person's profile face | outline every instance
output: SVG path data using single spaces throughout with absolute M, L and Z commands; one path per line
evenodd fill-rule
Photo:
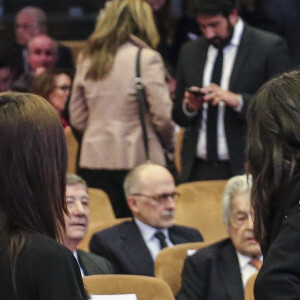
M 158 170 L 158 172 L 152 173 L 148 176 L 144 177 L 139 194 L 139 196 L 134 196 L 135 202 L 133 209 L 133 214 L 144 223 L 158 229 L 167 228 L 173 225 L 173 221 L 175 210 L 175 201 L 174 197 L 164 197 L 164 195 L 172 194 L 176 192 L 174 181 L 171 175 L 165 170 Z
M 27 60 L 29 64 L 31 69 L 35 72 L 42 73 L 37 70 L 44 70 L 42 71 L 53 69 L 55 66 L 57 58 L 56 53 L 55 45 L 51 39 L 45 36 L 36 36 L 30 43 L 27 56 Z
M 234 26 L 231 20 L 233 17 L 232 15 L 228 18 L 220 14 L 211 16 L 211 15 L 198 14 L 196 19 L 204 36 L 208 42 L 217 48 L 222 48 L 228 44 L 232 38 Z
M 244 193 L 238 194 L 232 199 L 232 203 L 230 216 L 228 230 L 229 235 L 237 251 L 247 256 L 252 257 L 257 257 L 261 255 L 261 251 L 258 243 L 254 238 L 253 226 L 253 222 L 250 211 L 250 195 L 249 191 Z
M 59 74 L 54 77 L 54 86 L 55 84 L 54 90 L 50 93 L 49 97 L 49 101 L 58 112 L 61 113 L 65 110 L 66 103 L 70 94 L 71 88 L 71 84 L 72 84 L 70 76 L 64 73 L 60 74 Z
M 20 46 L 25 47 L 30 40 L 31 39 L 40 33 L 38 25 L 36 19 L 33 14 L 27 13 L 22 13 L 17 16 L 15 23 L 15 33 L 16 41 Z
M 5 92 L 11 90 L 11 89 L 13 82 L 13 75 L 12 70 L 8 67 L 2 67 L 4 68 L 0 68 L 0 92 Z
M 86 187 L 82 184 L 77 184 L 73 185 L 66 185 L 66 198 L 67 208 L 70 216 L 65 215 L 65 220 L 66 230 L 65 237 L 66 245 L 70 241 L 78 243 L 83 239 L 88 230 L 90 213 L 89 206 L 89 198 Z

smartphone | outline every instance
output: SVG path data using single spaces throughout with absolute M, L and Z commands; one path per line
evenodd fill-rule
M 205 93 L 202 92 L 198 90 L 195 90 L 191 88 L 186 88 L 186 92 L 187 91 L 195 96 L 201 97 L 205 96 Z

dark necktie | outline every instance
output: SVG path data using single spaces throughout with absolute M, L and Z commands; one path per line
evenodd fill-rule
M 159 240 L 161 249 L 168 247 L 167 243 L 166 242 L 166 238 L 164 233 L 160 231 L 158 231 L 153 235 Z
M 207 118 L 207 160 L 211 162 L 217 161 L 218 159 L 217 148 L 217 129 L 218 109 L 218 105 L 214 106 L 210 104 L 208 105 Z M 219 49 L 218 54 L 215 61 L 212 75 L 211 82 L 216 83 L 214 84 L 220 85 L 221 75 L 222 75 L 223 55 L 223 49 Z

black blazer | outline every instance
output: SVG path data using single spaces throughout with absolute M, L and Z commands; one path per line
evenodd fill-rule
M 85 275 L 109 274 L 113 274 L 114 273 L 112 264 L 106 259 L 97 255 L 78 249 L 77 250 L 78 260 L 80 265 L 83 270 Z
M 224 122 L 227 141 L 230 158 L 230 166 L 234 175 L 243 173 L 244 167 L 244 157 L 246 126 L 246 113 L 249 102 L 255 93 L 262 84 L 278 73 L 287 70 L 290 66 L 290 61 L 287 47 L 283 39 L 276 35 L 253 28 L 245 24 L 243 32 L 231 75 L 229 86 L 229 90 L 242 95 L 244 103 L 242 111 L 239 113 L 227 106 L 225 110 Z M 175 101 L 173 109 L 173 119 L 181 126 L 186 127 L 182 151 L 182 171 L 181 182 L 188 181 L 193 164 L 196 157 L 196 152 L 199 130 L 201 124 L 202 110 L 194 117 L 187 117 L 182 110 L 182 105 L 185 88 L 192 86 L 202 86 L 202 77 L 209 45 L 205 38 L 201 37 L 195 41 L 188 42 L 182 48 L 180 55 L 178 66 L 178 77 Z
M 256 300 L 280 300 L 284 299 L 293 300 L 300 299 L 300 212 L 299 208 L 300 192 L 300 175 L 282 192 L 277 204 L 272 211 L 271 216 L 271 225 L 269 233 L 269 238 L 267 244 L 263 245 L 264 262 L 256 280 L 254 292 Z
M 180 291 L 176 298 L 178 300 L 244 300 L 244 295 L 242 279 L 238 260 L 235 249 L 230 239 L 229 238 L 205 248 L 198 250 L 197 253 L 186 258 L 182 275 L 182 286 Z
M 150 253 L 135 222 L 133 221 L 128 221 L 94 234 L 91 240 L 90 247 L 90 251 L 106 258 L 113 263 L 115 269 L 115 273 L 154 276 L 154 263 Z M 196 229 L 180 226 L 172 226 L 169 230 L 169 235 L 172 243 L 177 244 L 203 241 L 201 234 Z

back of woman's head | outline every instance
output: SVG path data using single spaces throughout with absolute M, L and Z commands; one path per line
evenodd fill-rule
M 279 180 L 286 179 L 286 175 L 293 174 L 294 170 L 300 159 L 300 72 L 290 72 L 273 79 L 264 85 L 257 94 L 250 104 L 248 112 L 248 123 L 249 127 L 248 134 L 248 148 L 247 153 L 251 172 L 255 175 L 259 174 L 263 170 L 269 169 L 270 175 L 273 174 L 272 178 L 279 184 Z M 278 176 L 281 174 L 285 176 Z
M 299 172 L 300 152 L 300 72 L 290 72 L 282 75 L 271 80 L 262 87 L 251 102 L 248 111 L 247 157 L 247 165 L 248 171 L 253 175 L 252 204 L 255 212 L 254 225 L 256 238 L 259 242 L 263 242 L 265 238 L 269 228 L 271 206 L 278 201 L 283 190 Z
M 111 67 L 116 53 L 120 46 L 127 42 L 132 34 L 141 39 L 153 48 L 156 48 L 159 38 L 155 24 L 151 7 L 145 0 L 113 0 L 106 3 L 105 9 L 100 11 L 95 29 L 91 36 L 89 38 L 84 54 L 91 57 L 92 61 L 88 75 L 93 79 L 101 78 L 108 72 Z M 97 58 L 93 61 L 93 57 Z
M 1 220 L 5 228 L 5 233 L 12 237 L 21 233 L 32 232 L 37 232 L 56 239 L 60 237 L 60 230 L 65 227 L 63 214 L 66 210 L 64 198 L 65 191 L 66 157 L 66 147 L 64 133 L 59 116 L 49 103 L 42 98 L 32 94 L 16 93 L 10 92 L 0 94 L 0 138 L 1 142 L 0 153 L 0 202 Z

